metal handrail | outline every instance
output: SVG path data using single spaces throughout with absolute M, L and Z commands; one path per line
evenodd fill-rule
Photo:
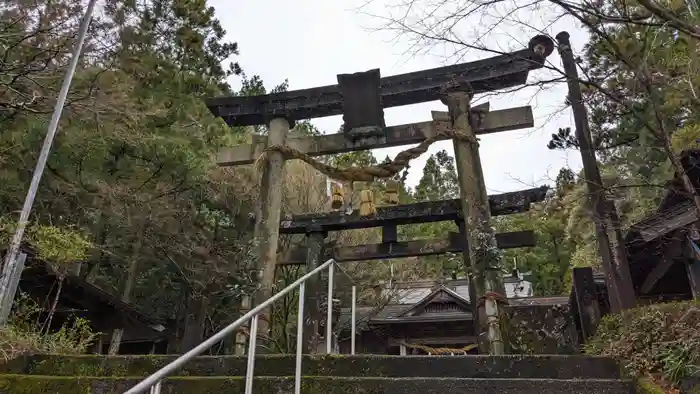
M 295 393 L 299 394 L 301 386 L 301 368 L 303 341 L 305 282 L 328 267 L 329 273 L 328 294 L 327 335 L 326 333 L 327 352 L 331 354 L 331 337 L 332 301 L 334 268 L 336 263 L 334 259 L 329 259 L 324 263 L 300 278 L 264 302 L 252 309 L 247 313 L 200 344 L 149 376 L 123 394 L 138 394 L 150 389 L 152 394 L 159 394 L 162 380 L 205 351 L 224 339 L 249 320 L 251 320 L 245 390 L 245 394 L 252 394 L 252 389 L 256 342 L 257 338 L 258 314 L 276 301 L 283 297 L 299 286 L 299 305 L 297 335 Z M 354 322 L 355 312 L 356 287 L 353 285 L 352 326 L 353 338 L 351 342 L 351 353 L 355 355 L 355 340 L 354 336 L 355 330 Z

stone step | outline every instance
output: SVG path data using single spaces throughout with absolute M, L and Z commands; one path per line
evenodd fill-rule
M 346 378 L 306 376 L 302 383 L 302 394 L 391 394 L 585 394 L 635 394 L 634 384 L 630 381 L 602 379 L 577 380 L 525 379 L 477 379 L 443 378 Z M 139 378 L 125 377 L 63 377 L 32 375 L 0 375 L 0 393 L 45 394 L 74 394 L 79 393 L 102 394 L 121 394 L 138 382 Z M 161 394 L 187 394 L 196 393 L 219 394 L 243 393 L 245 383 L 243 377 L 174 377 L 163 382 Z M 293 394 L 294 379 L 283 377 L 261 377 L 255 379 L 253 389 L 254 394 Z
M 585 378 L 616 379 L 621 377 L 620 367 L 613 359 L 597 357 L 548 355 L 544 356 L 517 355 L 507 356 L 402 356 L 359 355 L 355 356 L 305 356 L 302 365 L 304 375 L 352 377 L 433 377 L 456 378 L 531 378 L 554 379 L 581 379 Z M 34 356 L 14 361 L 4 367 L 5 373 L 63 376 L 146 376 L 174 360 L 177 356 Z M 246 357 L 228 356 L 197 357 L 176 374 L 182 376 L 245 376 Z M 256 358 L 255 376 L 295 376 L 295 355 L 265 355 Z

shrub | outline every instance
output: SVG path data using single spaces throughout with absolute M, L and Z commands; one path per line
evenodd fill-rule
M 624 363 L 629 372 L 641 377 L 646 376 L 659 377 L 675 386 L 683 379 L 698 372 L 700 361 L 700 302 L 675 302 L 641 307 L 603 318 L 594 337 L 586 346 L 586 352 L 590 354 L 614 357 Z

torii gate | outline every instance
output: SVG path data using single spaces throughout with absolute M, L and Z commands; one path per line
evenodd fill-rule
M 484 324 L 486 316 L 497 312 L 497 303 L 493 295 L 504 293 L 497 252 L 497 245 L 490 223 L 490 206 L 484 183 L 476 135 L 532 127 L 533 119 L 531 107 L 523 107 L 490 112 L 487 104 L 471 109 L 470 102 L 473 95 L 525 84 L 530 70 L 541 68 L 555 46 L 547 36 L 536 36 L 530 40 L 528 48 L 482 60 L 395 76 L 380 78 L 379 69 L 362 73 L 338 75 L 338 85 L 334 85 L 258 96 L 239 96 L 208 99 L 207 105 L 213 114 L 222 118 L 231 126 L 268 124 L 268 135 L 255 137 L 252 144 L 239 146 L 221 152 L 217 160 L 222 167 L 249 164 L 264 157 L 254 236 L 258 259 L 254 268 L 262 289 L 255 294 L 254 304 L 259 304 L 271 296 L 277 255 L 282 200 L 281 191 L 285 158 L 301 158 L 320 169 L 329 170 L 311 159 L 316 156 L 420 143 L 423 153 L 430 143 L 442 139 L 453 139 L 461 193 L 459 201 L 465 249 L 463 258 L 470 263 L 475 293 L 481 295 L 477 315 Z M 448 112 L 433 112 L 433 121 L 399 126 L 385 127 L 383 108 L 420 103 L 441 99 L 448 107 Z M 344 132 L 323 136 L 286 138 L 296 120 L 330 116 L 344 114 Z M 308 261 L 310 270 L 320 261 L 325 231 L 322 227 L 311 225 L 306 230 L 310 243 Z M 491 353 L 503 354 L 503 344 L 496 315 L 481 327 L 488 327 Z M 398 159 L 389 165 L 380 165 L 363 172 L 364 180 L 397 172 L 407 160 L 405 155 L 400 164 Z M 261 319 L 259 329 L 263 334 L 269 330 L 266 319 Z M 242 309 L 251 308 L 251 299 L 243 299 Z M 407 159 L 414 158 L 421 153 L 414 147 Z M 314 285 L 309 282 L 309 295 L 313 297 Z

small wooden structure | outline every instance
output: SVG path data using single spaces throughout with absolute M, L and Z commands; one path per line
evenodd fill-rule
M 149 316 L 114 296 L 76 276 L 70 275 L 65 277 L 52 324 L 52 329 L 57 329 L 73 317 L 80 317 L 89 321 L 93 330 L 102 334 L 95 345 L 94 352 L 104 353 L 108 348 L 112 330 L 117 329 L 124 329 L 124 334 L 120 349 L 120 354 L 136 354 L 165 353 L 170 335 L 165 321 Z M 25 250 L 28 255 L 26 267 L 22 273 L 19 289 L 44 308 L 46 313 L 55 297 L 57 276 L 49 264 Z
M 656 212 L 630 228 L 625 239 L 629 256 L 630 270 L 637 297 L 643 303 L 666 300 L 700 298 L 700 255 L 691 243 L 700 241 L 700 235 L 695 232 L 695 227 L 700 220 L 697 210 L 682 185 L 680 179 L 676 178 L 671 183 Z M 696 189 L 700 193 L 700 149 L 682 152 L 681 161 Z
M 356 340 L 356 353 L 361 354 L 371 354 L 416 355 L 427 354 L 421 347 L 458 349 L 468 348 L 467 354 L 479 354 L 479 348 L 469 346 L 477 343 L 477 336 L 474 312 L 470 298 L 469 280 L 465 279 L 440 281 L 429 280 L 387 284 L 382 284 L 383 290 L 396 295 L 389 303 L 376 307 L 361 307 L 357 309 L 358 330 Z M 532 297 L 531 283 L 514 276 L 504 278 L 509 304 L 507 308 L 529 308 L 544 307 L 568 303 L 568 297 Z M 349 308 L 343 308 L 338 324 L 339 352 L 345 354 L 350 353 L 350 321 L 351 313 Z
M 638 305 L 671 301 L 696 299 L 700 298 L 700 249 L 692 245 L 700 246 L 700 236 L 694 230 L 700 219 L 697 210 L 690 197 L 682 185 L 680 178 L 676 177 L 670 184 L 659 205 L 656 212 L 631 226 L 625 236 L 625 240 L 632 280 Z M 605 279 L 602 274 L 594 274 L 592 268 L 575 268 L 573 274 L 573 287 L 570 299 L 581 343 L 585 342 L 594 332 L 600 318 L 611 312 L 607 300 Z M 700 191 L 700 150 L 689 150 L 681 153 L 681 161 L 697 191 Z

